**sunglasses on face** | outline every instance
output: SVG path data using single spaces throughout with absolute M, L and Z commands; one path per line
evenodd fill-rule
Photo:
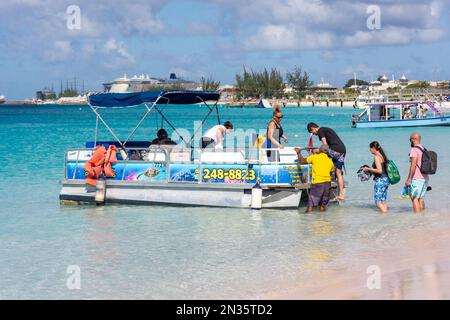
M 281 119 L 284 117 L 282 116 L 276 116 L 276 118 Z

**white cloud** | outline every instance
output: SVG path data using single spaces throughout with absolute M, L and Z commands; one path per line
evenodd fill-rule
M 239 44 L 246 50 L 293 50 L 324 49 L 381 45 L 402 45 L 412 43 L 440 41 L 446 36 L 440 21 L 443 13 L 450 11 L 450 2 L 443 0 L 407 0 L 403 1 L 385 0 L 374 0 L 369 2 L 365 0 L 345 1 L 330 0 L 326 1 L 316 0 L 248 0 L 244 2 L 237 0 L 213 0 L 216 4 L 234 13 L 234 17 L 228 20 L 230 24 L 239 21 L 234 28 L 235 42 Z M 367 20 L 369 16 L 366 12 L 368 5 L 378 5 L 381 10 L 381 22 L 382 30 L 376 30 L 372 31 L 367 28 Z
M 53 62 L 62 62 L 67 60 L 73 58 L 74 51 L 72 47 L 72 45 L 70 41 L 55 41 L 49 49 L 44 51 L 43 56 L 46 61 Z
M 333 35 L 327 32 L 308 33 L 306 29 L 295 25 L 264 25 L 259 28 L 258 32 L 242 42 L 245 50 L 281 50 L 304 49 L 331 48 L 334 42 Z
M 108 60 L 104 61 L 106 66 L 110 68 L 121 67 L 134 64 L 135 63 L 135 59 L 133 55 L 131 55 L 123 43 L 118 42 L 116 39 L 110 38 L 104 45 L 104 49 L 107 54 Z
M 0 44 L 0 49 L 7 50 L 14 50 L 23 55 L 30 55 L 45 62 L 54 63 L 68 61 L 76 57 L 80 59 L 88 59 L 94 57 L 98 59 L 107 58 L 119 62 L 111 65 L 117 65 L 135 62 L 135 58 L 118 39 L 137 35 L 145 37 L 154 37 L 164 31 L 165 25 L 158 16 L 160 11 L 170 0 L 135 0 L 128 2 L 117 0 L 78 0 L 75 4 L 80 7 L 81 19 L 81 29 L 67 29 L 67 7 L 75 3 L 71 0 L 54 1 L 46 0 L 9 0 L 0 2 L 0 20 L 1 28 L 9 37 Z M 114 40 L 109 39 L 113 35 Z
M 437 41 L 444 36 L 444 32 L 439 29 L 432 29 L 422 30 L 394 27 L 389 27 L 381 30 L 369 31 L 357 31 L 355 34 L 344 37 L 344 44 L 349 47 L 360 47 L 380 45 L 391 45 L 408 44 L 416 41 L 425 42 L 432 42 Z

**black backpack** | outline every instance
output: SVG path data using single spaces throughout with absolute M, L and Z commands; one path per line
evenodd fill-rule
M 437 169 L 437 153 L 433 151 L 428 151 L 427 149 L 423 148 L 423 149 L 417 146 L 414 147 L 422 151 L 422 160 L 420 168 L 419 168 L 422 174 L 432 175 L 436 173 Z

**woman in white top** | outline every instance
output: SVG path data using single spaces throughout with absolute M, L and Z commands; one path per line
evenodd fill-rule
M 207 148 L 216 148 L 220 147 L 223 148 L 223 140 L 226 134 L 230 133 L 232 131 L 233 127 L 232 123 L 228 121 L 227 121 L 222 125 L 217 125 L 209 129 L 203 136 L 201 140 L 201 145 L 202 149 Z

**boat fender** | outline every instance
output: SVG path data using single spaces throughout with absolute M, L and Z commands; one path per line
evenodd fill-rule
M 253 187 L 252 189 L 251 198 L 251 208 L 253 209 L 260 210 L 262 207 L 262 189 L 258 181 Z
M 106 181 L 102 179 L 99 179 L 96 184 L 96 188 L 95 201 L 97 205 L 103 204 L 105 203 L 106 193 Z

